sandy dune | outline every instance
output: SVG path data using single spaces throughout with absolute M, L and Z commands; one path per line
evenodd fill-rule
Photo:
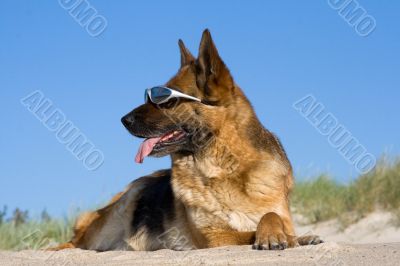
M 400 242 L 400 228 L 393 226 L 392 221 L 392 214 L 385 212 L 376 212 L 369 215 L 363 219 L 345 229 L 344 231 L 340 230 L 339 222 L 335 221 L 335 220 L 312 225 L 303 226 L 299 225 L 296 226 L 296 230 L 299 235 L 308 234 L 316 234 L 321 236 L 326 241 L 339 242 L 343 242 L 357 244 L 380 243 L 389 243 Z

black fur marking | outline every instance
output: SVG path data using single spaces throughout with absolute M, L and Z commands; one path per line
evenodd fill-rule
M 166 171 L 155 177 L 150 177 L 147 185 L 142 191 L 137 203 L 137 205 L 134 211 L 132 223 L 132 235 L 136 234 L 140 229 L 144 227 L 149 235 L 161 235 L 165 230 L 164 225 L 164 221 L 173 219 L 175 215 L 174 208 L 174 198 L 171 183 L 171 171 Z

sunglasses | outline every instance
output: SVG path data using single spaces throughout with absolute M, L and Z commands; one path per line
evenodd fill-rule
M 169 88 L 160 86 L 156 86 L 145 90 L 145 103 L 148 103 L 149 99 L 152 103 L 157 104 L 162 104 L 168 102 L 170 99 L 175 98 L 182 98 L 196 101 L 201 102 L 201 100 L 197 98 L 180 92 Z

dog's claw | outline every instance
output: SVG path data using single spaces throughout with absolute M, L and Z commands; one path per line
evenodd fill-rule
M 272 244 L 271 244 L 270 248 L 271 246 L 271 250 L 280 250 L 280 245 L 278 243 L 274 243 Z
M 267 246 L 269 245 L 259 244 L 254 244 L 252 247 L 253 250 L 269 250 L 271 249 Z
M 262 244 L 253 244 L 252 247 L 253 250 L 284 250 L 288 248 L 289 246 L 287 242 L 284 242 L 280 243 L 274 243 L 266 244 L 268 243 Z
M 288 243 L 286 242 L 284 242 L 280 244 L 281 250 L 284 250 L 288 248 Z

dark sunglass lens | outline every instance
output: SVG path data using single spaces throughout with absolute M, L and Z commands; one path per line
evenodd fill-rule
M 160 103 L 166 99 L 171 95 L 171 91 L 169 89 L 160 87 L 155 87 L 151 89 L 151 98 L 154 104 L 155 103 Z
M 163 104 L 162 105 L 163 108 L 174 109 L 176 106 L 177 108 L 177 106 L 179 102 L 179 98 L 172 97 L 172 98 L 168 100 L 168 101 Z

